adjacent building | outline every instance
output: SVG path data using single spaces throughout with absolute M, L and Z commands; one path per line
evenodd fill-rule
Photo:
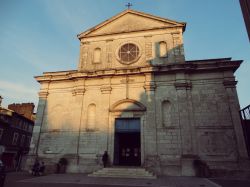
M 0 106 L 0 141 L 1 159 L 5 165 L 7 170 L 19 169 L 22 163 L 22 159 L 23 155 L 26 155 L 29 151 L 30 143 L 32 136 L 34 121 L 12 110 Z M 33 107 L 32 111 L 28 111 L 33 113 Z M 30 105 L 35 105 L 33 104 L 27 104 Z
M 77 172 L 90 173 L 102 167 L 100 158 L 104 151 L 108 152 L 111 166 L 131 166 L 144 167 L 159 175 L 175 175 L 190 176 L 194 175 L 193 161 L 200 158 L 214 171 L 242 170 L 247 166 L 248 157 L 241 126 L 239 111 L 239 105 L 236 88 L 235 72 L 243 61 L 229 58 L 209 59 L 186 61 L 184 52 L 183 35 L 186 28 L 186 23 L 163 18 L 132 10 L 126 10 L 77 36 L 80 41 L 80 49 L 79 62 L 77 70 L 54 72 L 46 72 L 34 78 L 42 85 L 39 94 L 39 102 L 31 149 L 28 157 L 27 167 L 31 165 L 37 157 L 45 162 L 48 167 L 52 169 L 60 158 L 66 158 L 69 162 L 66 172 Z
M 244 19 L 248 35 L 250 41 L 250 1 L 248 0 L 240 0 L 240 4 L 241 6 L 242 12 Z

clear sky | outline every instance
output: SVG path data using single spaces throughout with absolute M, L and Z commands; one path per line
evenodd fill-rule
M 125 0 L 0 0 L 0 95 L 4 96 L 3 107 L 11 103 L 34 102 L 36 106 L 38 102 L 38 97 L 39 85 L 33 77 L 41 74 L 45 72 L 77 69 L 79 54 L 79 41 L 76 35 L 123 11 L 127 2 L 131 2 L 133 5 L 132 9 L 144 12 L 173 20 L 187 22 L 187 26 L 184 35 L 184 44 L 186 59 L 191 60 L 231 57 L 236 60 L 244 60 L 244 62 L 235 74 L 238 81 L 237 89 L 241 107 L 244 107 L 250 104 L 250 44 L 248 39 L 240 7 L 238 0 L 131 0 L 129 1 Z

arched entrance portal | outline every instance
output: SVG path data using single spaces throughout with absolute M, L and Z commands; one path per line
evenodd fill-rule
M 144 149 L 142 145 L 144 141 L 142 137 L 143 133 L 143 127 L 142 129 L 143 119 L 144 113 L 146 110 L 145 106 L 139 102 L 131 99 L 126 99 L 117 102 L 111 106 L 110 111 L 113 117 L 113 133 L 114 131 L 113 138 L 113 165 L 130 166 L 140 166 L 143 162 L 143 151 Z

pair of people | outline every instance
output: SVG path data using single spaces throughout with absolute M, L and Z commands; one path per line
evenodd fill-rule
M 37 159 L 36 160 L 32 168 L 32 175 L 37 176 L 39 176 L 44 174 L 45 166 L 44 162 L 41 162 L 41 165 Z

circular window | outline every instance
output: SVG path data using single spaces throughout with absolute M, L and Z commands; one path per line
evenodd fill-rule
M 137 59 L 138 61 L 139 55 L 139 48 L 136 44 L 132 43 L 127 43 L 123 45 L 119 48 L 118 53 L 119 60 L 123 63 L 128 64 L 135 62 Z

